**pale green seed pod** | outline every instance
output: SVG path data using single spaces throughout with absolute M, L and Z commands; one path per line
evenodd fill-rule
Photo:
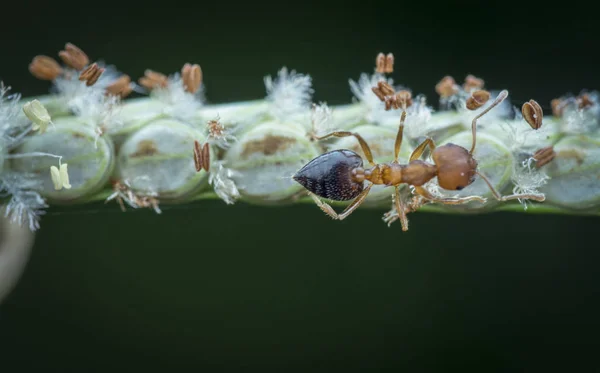
M 475 149 L 474 156 L 478 163 L 478 171 L 486 176 L 497 191 L 501 193 L 510 189 L 514 157 L 507 145 L 500 141 L 495 137 L 482 132 L 478 132 L 477 137 L 477 144 Z M 463 205 L 448 206 L 453 209 L 474 210 L 488 210 L 493 208 L 498 202 L 493 196 L 489 188 L 483 179 L 476 175 L 474 182 L 460 191 L 448 191 L 438 188 L 442 195 L 446 197 L 464 197 L 476 195 L 487 198 L 487 202 L 484 204 L 480 202 L 473 201 Z M 447 143 L 452 143 L 463 147 L 469 150 L 472 144 L 472 135 L 470 131 L 465 131 L 449 138 L 440 145 Z
M 270 121 L 254 126 L 242 135 L 238 139 L 225 154 L 224 159 L 227 166 L 237 171 L 238 175 L 233 177 L 241 195 L 250 201 L 266 204 L 289 200 L 303 193 L 303 187 L 292 179 L 293 175 L 305 164 L 321 153 L 319 146 L 316 142 L 311 141 L 301 126 L 274 121 Z
M 369 145 L 372 152 L 375 163 L 384 163 L 393 161 L 395 141 L 398 131 L 387 127 L 371 125 L 361 125 L 351 130 L 361 135 Z M 391 197 L 394 193 L 394 189 L 383 185 L 374 185 L 365 200 L 364 204 L 381 205 L 388 205 L 391 201 Z M 354 151 L 363 158 L 365 168 L 369 168 L 370 166 L 360 145 L 355 137 L 344 137 L 336 140 L 330 147 L 331 150 L 336 149 L 346 149 Z M 403 141 L 399 157 L 399 163 L 407 163 L 413 148 L 408 142 Z
M 546 195 L 548 203 L 564 207 L 569 209 L 582 210 L 598 208 L 600 204 L 600 137 L 595 138 L 583 135 L 566 136 L 556 143 L 554 147 L 557 156 L 543 168 L 550 178 L 547 184 L 541 189 Z
M 201 119 L 202 124 L 218 119 L 221 124 L 227 128 L 235 128 L 238 136 L 253 125 L 252 124 L 262 122 L 268 120 L 268 102 L 264 100 L 257 100 L 239 103 L 231 103 L 214 105 L 203 107 L 198 114 Z
M 364 119 L 364 109 L 361 105 L 357 103 L 352 104 L 342 105 L 331 107 L 331 127 L 340 130 L 349 130 L 356 127 L 360 125 L 365 125 L 369 123 Z
M 159 119 L 149 123 L 126 139 L 120 147 L 117 158 L 117 177 L 122 182 L 127 182 L 134 192 L 144 194 L 150 193 L 155 194 L 162 201 L 166 200 L 174 202 L 184 201 L 197 192 L 206 184 L 208 173 L 204 170 L 196 171 L 194 163 L 194 140 L 202 144 L 206 142 L 206 136 L 200 131 L 191 127 L 185 123 L 174 119 Z M 210 158 L 214 160 L 214 153 L 211 147 L 210 152 Z
M 118 108 L 118 120 L 121 124 L 112 128 L 108 128 L 107 133 L 113 140 L 118 148 L 127 137 L 147 124 L 155 120 L 166 117 L 163 111 L 162 105 L 156 100 L 146 97 L 142 98 L 129 99 Z
M 94 129 L 81 123 L 76 117 L 59 117 L 53 122 L 55 127 L 50 127 L 45 133 L 31 135 L 25 138 L 24 142 L 12 152 L 11 168 L 15 171 L 37 174 L 43 179 L 43 189 L 40 194 L 45 197 L 52 203 L 68 203 L 85 198 L 101 190 L 107 183 L 114 169 L 115 159 L 114 147 L 111 139 L 105 136 L 98 136 Z M 58 167 L 59 162 L 58 158 L 47 156 L 27 156 L 27 154 L 46 153 L 62 157 L 61 164 L 68 164 L 68 171 L 71 188 L 56 190 L 51 175 L 51 166 Z

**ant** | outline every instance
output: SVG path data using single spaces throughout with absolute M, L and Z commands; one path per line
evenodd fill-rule
M 477 120 L 504 101 L 508 95 L 508 91 L 502 90 L 492 103 L 472 120 L 472 145 L 470 150 L 449 142 L 437 148 L 432 138 L 428 137 L 414 149 L 407 164 L 400 164 L 398 160 L 402 142 L 406 110 L 412 103 L 410 93 L 406 91 L 395 92 L 388 84 L 382 81 L 372 90 L 386 104 L 386 108 L 401 108 L 402 112 L 394 150 L 394 159 L 390 162 L 376 164 L 373 159 L 372 152 L 366 141 L 357 133 L 346 131 L 335 131 L 315 138 L 321 140 L 331 137 L 356 137 L 371 168 L 363 167 L 363 158 L 353 151 L 345 149 L 330 151 L 315 158 L 304 166 L 292 178 L 304 187 L 320 209 L 335 220 L 343 220 L 359 207 L 364 201 L 373 185 L 393 186 L 395 190 L 394 197 L 394 204 L 404 232 L 408 230 L 407 212 L 413 211 L 421 205 L 417 202 L 412 202 L 407 207 L 400 194 L 400 188 L 404 184 L 414 187 L 414 192 L 425 201 L 450 205 L 462 204 L 474 201 L 485 203 L 487 199 L 480 196 L 452 197 L 438 197 L 431 194 L 423 185 L 436 177 L 441 188 L 448 190 L 461 190 L 474 182 L 476 175 L 483 179 L 497 200 L 504 201 L 519 199 L 529 199 L 541 202 L 545 201 L 545 196 L 525 193 L 502 196 L 493 186 L 488 178 L 478 171 L 478 163 L 473 155 L 476 145 L 476 134 Z M 319 197 L 335 201 L 352 201 L 343 212 L 338 214 L 330 205 L 322 201 Z M 428 147 L 433 164 L 419 159 Z M 370 182 L 365 188 L 365 181 Z

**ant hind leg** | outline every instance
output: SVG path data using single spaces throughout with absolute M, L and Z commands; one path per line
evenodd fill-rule
M 371 166 L 375 166 L 375 161 L 374 163 L 372 152 L 368 144 L 364 139 L 364 138 L 357 133 L 352 132 L 348 131 L 337 131 L 321 136 L 314 136 L 314 138 L 318 140 L 322 140 L 331 137 L 336 137 L 340 138 L 344 137 L 353 136 L 357 139 L 367 160 Z
M 436 197 L 431 194 L 428 190 L 421 186 L 419 187 L 415 187 L 415 192 L 422 197 L 432 202 L 437 203 L 449 205 L 453 205 L 464 204 L 473 201 L 477 201 L 483 203 L 487 202 L 487 199 L 479 196 L 455 197 Z
M 310 192 L 308 192 L 311 197 L 320 209 L 335 220 L 342 220 L 349 216 L 349 215 L 363 203 L 371 188 L 373 184 L 369 184 L 352 202 L 351 204 L 346 207 L 342 213 L 338 214 L 330 205 L 323 201 L 316 195 Z

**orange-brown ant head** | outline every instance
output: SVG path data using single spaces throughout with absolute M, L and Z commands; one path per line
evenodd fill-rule
M 435 148 L 432 154 L 432 158 L 437 167 L 437 176 L 440 187 L 447 190 L 461 190 L 471 184 L 474 180 L 478 165 L 472 154 L 462 147 L 451 143 Z
M 325 153 L 315 158 L 298 171 L 292 178 L 309 191 L 320 197 L 336 201 L 346 201 L 356 198 L 363 190 L 364 186 L 363 182 L 358 182 L 353 172 L 357 168 L 361 168 L 363 164 L 362 158 L 355 152 L 343 149 Z

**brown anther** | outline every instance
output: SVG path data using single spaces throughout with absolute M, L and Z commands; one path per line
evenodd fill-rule
M 87 86 L 91 86 L 96 83 L 99 78 L 104 71 L 104 68 L 100 68 L 97 64 L 98 63 L 93 63 L 80 73 L 79 78 L 80 81 L 85 81 Z
M 123 75 L 112 83 L 106 87 L 106 94 L 117 96 L 123 98 L 127 96 L 131 93 L 133 89 L 131 85 L 131 78 L 127 75 Z
M 533 157 L 536 161 L 536 168 L 540 168 L 545 165 L 552 161 L 556 156 L 556 152 L 554 150 L 553 146 L 549 146 L 542 148 L 537 151 L 533 154 Z
M 379 73 L 384 73 L 385 71 L 385 61 L 386 59 L 384 53 L 379 53 L 376 58 L 376 72 Z
M 526 122 L 530 125 L 532 129 L 537 130 L 542 126 L 543 112 L 541 106 L 534 100 L 530 100 L 529 102 L 525 102 L 522 106 L 522 115 Z
M 187 63 L 182 67 L 181 73 L 184 85 L 186 91 L 193 94 L 197 92 L 200 87 L 202 80 L 202 72 L 200 66 L 197 64 L 191 64 Z
M 396 93 L 394 103 L 396 110 L 397 108 L 401 108 L 404 110 L 412 105 L 413 101 L 411 92 L 406 90 L 403 90 Z
M 484 81 L 483 80 L 472 75 L 467 75 L 467 76 L 463 85 L 463 89 L 467 92 L 470 92 L 474 90 L 479 90 L 483 89 L 484 85 Z
M 445 98 L 450 97 L 458 93 L 459 88 L 455 81 L 453 77 L 449 76 L 445 76 L 436 84 L 435 89 L 440 97 Z
M 488 101 L 490 97 L 490 93 L 488 91 L 484 90 L 479 90 L 474 92 L 473 92 L 469 98 L 467 99 L 466 104 L 467 109 L 471 110 L 475 110 L 479 108 L 485 104 Z
M 32 75 L 38 79 L 42 80 L 46 80 L 50 81 L 56 79 L 63 71 L 61 67 L 57 61 L 50 57 L 42 55 L 39 55 L 34 57 L 32 61 L 29 65 L 29 70 Z
M 203 169 L 208 172 L 210 163 L 210 155 L 208 142 L 201 146 L 199 142 L 196 139 L 194 142 L 194 162 L 196 171 L 199 172 Z
M 393 71 L 394 61 L 394 57 L 392 53 L 388 53 L 387 55 L 384 55 L 384 53 L 379 53 L 376 58 L 376 72 L 381 74 L 386 73 L 392 73 Z
M 81 70 L 89 64 L 89 59 L 87 55 L 78 47 L 71 43 L 67 43 L 65 46 L 65 50 L 59 51 L 59 56 L 67 66 L 77 70 Z
M 590 98 L 589 94 L 585 93 L 577 97 L 576 101 L 579 109 L 582 109 L 590 107 L 594 105 L 594 101 Z
M 375 94 L 382 102 L 386 102 L 386 96 L 391 96 L 395 94 L 395 92 L 394 88 L 384 81 L 380 81 L 377 83 L 377 87 L 372 87 L 372 90 Z
M 147 69 L 144 74 L 144 77 L 140 78 L 138 81 L 140 85 L 149 90 L 159 87 L 164 88 L 168 85 L 168 80 L 167 76 L 161 73 L 157 72 Z
M 551 105 L 553 116 L 560 118 L 562 115 L 564 106 L 564 100 L 559 98 L 558 98 L 551 100 Z

